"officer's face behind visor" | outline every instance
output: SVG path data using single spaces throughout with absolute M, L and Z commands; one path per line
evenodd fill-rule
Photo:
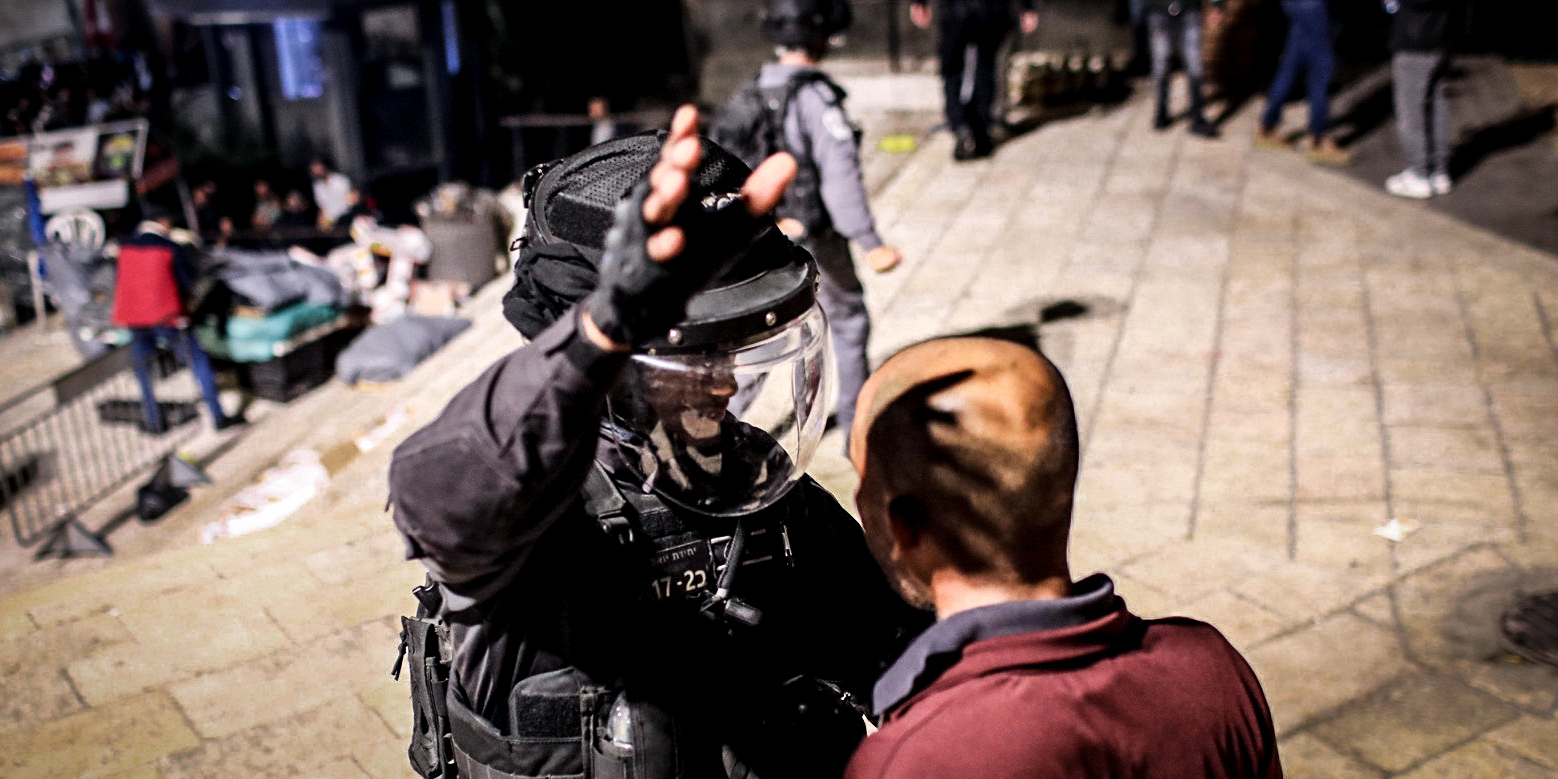
M 691 511 L 714 516 L 735 516 L 753 512 L 779 501 L 804 473 L 822 435 L 829 392 L 826 370 L 831 361 L 823 316 L 815 304 L 803 316 L 750 344 L 731 349 L 634 355 L 618 389 L 607 402 L 610 415 L 623 434 L 617 438 L 626 462 L 654 493 Z

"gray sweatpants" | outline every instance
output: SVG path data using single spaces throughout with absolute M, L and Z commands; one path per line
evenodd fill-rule
M 869 372 L 867 352 L 870 324 L 861 282 L 856 274 L 847 239 L 831 229 L 802 240 L 803 245 L 817 260 L 821 274 L 819 303 L 827 319 L 837 366 L 838 385 L 837 422 L 847 437 L 854 417 L 856 398 Z
M 1422 176 L 1449 172 L 1451 122 L 1445 75 L 1449 58 L 1445 52 L 1420 52 L 1404 51 L 1393 54 L 1392 69 L 1395 110 L 1400 143 L 1408 168 Z

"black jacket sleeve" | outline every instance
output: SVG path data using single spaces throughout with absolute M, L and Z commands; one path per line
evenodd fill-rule
M 595 452 L 604 396 L 624 364 L 627 356 L 600 351 L 578 330 L 576 309 L 537 336 L 536 340 L 502 358 L 457 394 L 435 420 L 412 435 L 395 450 L 388 477 L 394 522 L 407 541 L 409 558 L 420 559 L 445 590 L 446 611 L 462 611 L 498 593 L 513 577 L 538 539 L 577 497 Z
M 933 613 L 912 607 L 900 597 L 870 553 L 860 524 L 824 489 L 809 477 L 797 486 L 807 504 L 808 522 L 792 528 L 798 545 L 817 555 L 810 563 L 822 572 L 813 580 L 823 587 L 807 597 L 812 606 L 809 618 L 810 627 L 818 639 L 814 661 L 817 675 L 838 683 L 869 708 L 872 689 L 880 674 L 898 657 L 909 643 L 936 620 Z

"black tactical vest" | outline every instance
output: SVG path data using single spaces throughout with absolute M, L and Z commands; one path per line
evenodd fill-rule
M 596 466 L 577 505 L 554 526 L 555 544 L 538 546 L 515 593 L 544 593 L 549 581 L 572 590 L 599 588 L 578 597 L 590 614 L 566 606 L 518 605 L 514 620 L 535 624 L 534 638 L 508 697 L 507 721 L 500 726 L 474 710 L 451 678 L 452 644 L 449 626 L 438 619 L 441 604 L 436 585 L 418 587 L 418 616 L 403 619 L 401 655 L 409 661 L 415 720 L 409 759 L 423 777 L 579 777 L 583 779 L 715 779 L 744 775 L 748 764 L 764 779 L 837 776 L 865 731 L 858 706 L 839 687 L 805 675 L 795 675 L 751 647 L 765 640 L 765 604 L 778 603 L 796 565 L 790 526 L 807 509 L 799 487 L 777 505 L 735 521 L 690 522 L 653 496 L 619 488 Z M 585 557 L 606 573 L 585 580 L 568 578 Z M 792 613 L 776 613 L 788 635 L 797 623 Z
M 756 77 L 742 84 L 716 113 L 711 123 L 710 137 L 754 168 L 773 153 L 789 152 L 797 161 L 797 172 L 773 214 L 777 219 L 792 218 L 800 222 L 811 236 L 831 227 L 832 222 L 821 196 L 821 177 L 812 153 L 811 140 L 802 127 L 802 148 L 790 148 L 784 127 L 800 90 L 814 84 L 823 85 L 828 105 L 837 106 L 847 94 L 823 72 L 807 69 L 794 74 L 782 84 L 760 88 Z

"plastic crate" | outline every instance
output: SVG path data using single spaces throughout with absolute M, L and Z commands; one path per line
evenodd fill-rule
M 336 357 L 359 331 L 353 328 L 336 330 L 312 341 L 303 344 L 284 355 L 264 362 L 239 363 L 241 385 L 258 397 L 278 402 L 288 402 L 329 380 L 333 374 Z

